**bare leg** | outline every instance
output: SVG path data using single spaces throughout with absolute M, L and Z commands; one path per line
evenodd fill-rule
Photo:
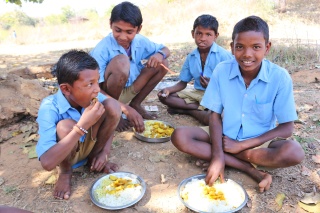
M 172 93 L 174 94 L 170 94 L 167 98 L 158 98 L 161 102 L 169 107 L 167 111 L 168 111 L 169 114 L 186 114 L 191 116 L 200 122 L 205 125 L 209 125 L 209 115 L 208 111 L 198 110 L 199 104 L 200 103 L 193 103 L 187 104 L 184 99 L 180 98 L 176 93 Z
M 76 151 L 77 146 L 75 146 L 71 153 L 59 164 L 59 176 L 54 189 L 53 196 L 58 199 L 66 199 L 66 200 L 70 198 L 71 190 L 71 185 L 72 169 L 71 160 L 74 155 Z M 60 121 L 57 125 L 57 133 L 58 139 L 59 141 L 66 136 L 67 136 L 72 129 L 73 126 L 76 122 L 72 120 L 68 119 L 69 120 L 64 120 Z
M 241 154 L 233 155 L 225 153 L 225 161 L 226 165 L 240 170 L 245 172 L 259 183 L 259 188 L 261 192 L 269 189 L 272 181 L 272 177 L 268 174 L 258 170 L 250 164 L 259 162 L 258 158 L 262 157 L 265 161 L 262 165 L 267 166 L 277 167 L 291 166 L 301 162 L 303 155 L 301 157 L 301 152 L 298 146 L 292 143 L 288 143 L 284 148 L 279 145 L 283 143 L 279 143 L 277 144 L 271 144 L 267 150 L 261 149 L 251 149 L 251 156 L 256 155 L 257 159 L 253 157 L 241 159 Z M 189 154 L 209 162 L 212 156 L 211 153 L 211 147 L 209 135 L 205 131 L 200 128 L 185 127 L 181 127 L 176 129 L 172 135 L 172 141 L 175 146 L 181 151 Z M 286 155 L 284 149 L 289 149 L 291 156 Z M 297 152 L 297 155 L 292 155 L 292 148 Z M 277 159 L 285 162 L 276 162 Z M 279 154 L 283 154 L 283 156 L 278 157 Z M 267 152 L 268 154 L 268 159 L 263 157 L 267 157 Z M 254 158 L 255 162 L 251 161 Z M 250 152 L 246 153 L 250 155 Z
M 116 100 L 112 99 L 108 99 L 103 102 L 106 110 L 104 114 L 99 120 L 92 128 L 92 137 L 97 139 L 96 143 L 88 157 L 88 165 L 91 165 L 92 161 L 98 154 L 102 154 L 107 157 L 109 155 L 111 148 L 113 137 L 115 130 L 118 125 L 121 116 L 121 112 L 120 107 Z M 115 164 L 108 161 L 107 162 L 103 171 L 107 173 L 118 170 L 118 166 Z
M 129 105 L 133 108 L 146 119 L 153 119 L 157 117 L 153 115 L 148 113 L 141 105 L 142 101 L 146 98 L 155 87 L 163 78 L 166 74 L 167 72 L 168 71 L 161 66 L 156 67 L 158 68 L 146 68 L 142 69 L 140 74 L 133 84 L 134 90 L 138 93 L 132 100 Z M 165 60 L 164 63 L 167 67 L 167 60 Z
M 121 93 L 125 86 L 129 76 L 130 66 L 130 62 L 128 57 L 124 55 L 120 54 L 120 55 L 116 56 L 111 60 L 106 69 L 104 79 L 105 77 L 105 81 L 102 83 L 100 83 L 100 86 L 103 91 L 118 101 L 121 94 Z M 132 127 L 131 123 L 127 120 L 126 120 L 121 117 L 118 125 L 116 129 L 116 131 L 120 132 L 125 131 Z

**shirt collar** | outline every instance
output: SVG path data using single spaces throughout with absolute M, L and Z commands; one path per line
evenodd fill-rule
M 209 51 L 209 53 L 216 52 L 218 52 L 218 45 L 214 42 L 211 47 Z M 197 58 L 197 55 L 200 59 L 200 54 L 198 50 L 198 48 L 197 48 L 190 53 L 192 56 L 196 56 Z
M 57 92 L 57 107 L 59 111 L 60 114 L 62 114 L 66 112 L 71 108 L 72 108 L 70 104 L 63 94 L 61 90 L 59 89 Z
M 267 67 L 265 60 L 266 59 L 262 60 L 262 65 L 259 72 L 257 77 L 256 78 L 257 80 L 261 80 L 267 83 L 269 82 Z M 235 58 L 233 61 L 233 62 L 231 71 L 229 77 L 229 79 L 232 79 L 238 76 L 239 78 L 241 75 L 241 74 L 238 63 L 237 62 Z

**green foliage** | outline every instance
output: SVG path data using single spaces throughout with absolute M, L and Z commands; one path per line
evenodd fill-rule
M 28 16 L 24 13 L 19 11 L 12 11 L 14 12 L 10 12 L 6 13 L 1 16 L 0 17 L 0 24 L 2 28 L 8 30 L 12 27 L 18 25 L 32 26 L 34 27 L 38 21 L 37 19 L 32 18 Z
M 75 13 L 73 9 L 72 10 L 70 6 L 65 6 L 67 7 L 63 7 L 62 10 L 62 21 L 63 23 L 67 23 L 70 18 L 75 17 Z
M 58 15 L 54 14 L 52 15 L 46 16 L 44 19 L 45 23 L 49 25 L 55 25 L 62 24 L 64 20 L 64 17 L 60 14 Z
M 13 3 L 17 5 L 21 6 L 22 4 L 21 0 L 6 0 L 6 3 Z M 41 3 L 45 0 L 24 0 L 24 1 L 37 3 Z

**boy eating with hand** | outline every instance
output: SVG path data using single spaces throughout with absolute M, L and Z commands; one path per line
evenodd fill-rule
M 59 86 L 59 91 L 55 94 L 47 97 L 43 100 L 39 109 L 37 121 L 39 126 L 39 132 L 40 138 L 36 147 L 37 154 L 42 166 L 45 170 L 50 171 L 59 166 L 59 176 L 53 194 L 55 198 L 62 199 L 69 199 L 71 192 L 71 186 L 72 166 L 88 158 L 88 164 L 92 172 L 100 172 L 109 173 L 118 169 L 117 165 L 108 161 L 114 132 L 118 124 L 121 114 L 120 106 L 114 99 L 108 98 L 100 93 L 98 64 L 90 55 L 83 51 L 72 50 L 62 55 L 56 65 L 57 78 Z

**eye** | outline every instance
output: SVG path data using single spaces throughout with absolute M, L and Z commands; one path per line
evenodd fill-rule
M 240 50 L 244 47 L 241 47 L 243 46 L 237 45 L 236 44 L 235 49 Z
M 261 47 L 259 46 L 254 46 L 254 49 L 257 50 L 261 49 Z
M 129 35 L 133 33 L 133 31 L 127 31 L 127 35 L 128 33 Z
M 201 35 L 201 33 L 200 32 L 196 32 L 196 35 Z
M 88 87 L 92 87 L 93 83 L 91 81 L 88 85 Z
M 205 35 L 209 36 L 207 37 L 213 36 L 209 33 Z

